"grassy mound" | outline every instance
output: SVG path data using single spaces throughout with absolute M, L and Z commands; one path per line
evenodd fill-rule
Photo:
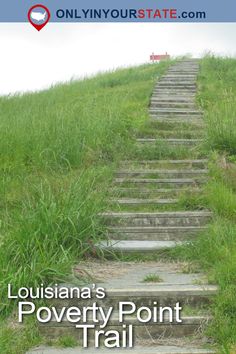
M 103 228 L 97 217 L 98 212 L 106 208 L 106 194 L 119 160 L 127 157 L 147 159 L 187 157 L 185 150 L 167 149 L 165 145 L 158 145 L 151 149 L 138 149 L 134 142 L 134 134 L 152 136 L 156 130 L 147 122 L 149 101 L 156 77 L 164 72 L 169 63 L 164 63 L 157 65 L 148 65 L 97 76 L 91 79 L 60 85 L 43 92 L 0 99 L 1 116 L 0 123 L 0 160 L 1 234 L 0 265 L 1 319 L 12 314 L 7 326 L 0 326 L 0 353 L 24 353 L 26 349 L 40 342 L 37 327 L 30 323 L 22 327 L 15 327 L 13 305 L 7 299 L 7 284 L 11 282 L 14 291 L 22 286 L 35 286 L 41 283 L 48 285 L 60 281 L 71 272 L 71 268 L 75 261 L 93 252 L 93 243 L 103 235 Z M 219 284 L 220 291 L 212 306 L 214 318 L 208 334 L 219 344 L 222 353 L 234 353 L 236 340 L 236 276 L 236 80 L 236 59 L 207 57 L 201 61 L 201 70 L 198 81 L 199 91 L 197 99 L 204 112 L 207 132 L 204 137 L 203 151 L 195 151 L 196 157 L 208 155 L 210 162 L 210 179 L 200 197 L 193 197 L 182 201 L 184 206 L 187 202 L 190 209 L 201 206 L 213 209 L 214 219 L 208 229 L 190 246 L 177 249 L 170 256 L 187 260 L 195 265 L 196 260 L 207 274 L 210 282 Z M 188 131 L 184 129 L 183 136 L 192 137 Z M 60 342 L 68 343 L 68 338 Z M 174 131 L 173 127 L 165 127 Z

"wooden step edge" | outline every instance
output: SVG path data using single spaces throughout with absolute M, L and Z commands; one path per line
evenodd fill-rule
M 106 212 L 98 213 L 98 216 L 104 217 L 108 216 L 115 217 L 126 217 L 128 218 L 133 217 L 137 218 L 139 217 L 141 218 L 145 217 L 156 218 L 156 217 L 161 218 L 167 218 L 198 217 L 204 217 L 208 216 L 211 217 L 213 216 L 213 212 L 208 210 L 200 211 L 196 210 L 198 211 L 177 211 L 157 212 Z
M 129 198 L 121 198 L 117 199 L 109 199 L 109 202 L 114 203 L 116 203 L 122 205 L 137 205 L 148 204 L 167 205 L 177 204 L 179 200 L 177 199 L 147 199 Z

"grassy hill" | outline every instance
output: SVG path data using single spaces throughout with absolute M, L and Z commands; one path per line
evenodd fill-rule
M 0 201 L 1 238 L 0 257 L 0 286 L 1 306 L 0 353 L 23 353 L 29 347 L 41 341 L 36 328 L 31 322 L 23 327 L 15 325 L 13 303 L 7 300 L 7 284 L 12 283 L 14 292 L 22 286 L 35 286 L 41 283 L 50 284 L 61 281 L 71 272 L 71 268 L 75 261 L 94 252 L 92 245 L 100 236 L 103 230 L 96 215 L 106 207 L 105 196 L 114 172 L 119 160 L 128 156 L 133 149 L 135 133 L 147 130 L 148 106 L 153 86 L 158 76 L 162 74 L 171 62 L 156 65 L 146 65 L 105 74 L 89 79 L 56 86 L 46 91 L 18 96 L 0 98 Z M 214 320 L 209 333 L 218 343 L 223 353 L 230 353 L 229 348 L 236 343 L 236 303 L 235 299 L 236 283 L 236 101 L 236 60 L 207 57 L 201 61 L 201 71 L 198 82 L 199 88 L 198 103 L 204 109 L 206 126 L 205 148 L 210 158 L 211 178 L 200 200 L 215 212 L 215 218 L 209 230 L 201 235 L 191 247 L 178 249 L 176 254 L 171 256 L 199 263 L 211 281 L 220 285 L 220 293 L 213 306 Z

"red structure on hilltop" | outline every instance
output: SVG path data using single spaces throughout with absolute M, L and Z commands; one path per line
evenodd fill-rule
M 170 59 L 170 55 L 166 52 L 165 54 L 161 54 L 155 55 L 153 52 L 151 56 L 150 54 L 150 61 L 151 59 L 154 63 L 154 61 L 158 61 Z

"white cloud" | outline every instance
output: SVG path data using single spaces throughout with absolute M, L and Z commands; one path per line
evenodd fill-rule
M 197 57 L 210 50 L 220 55 L 235 55 L 235 42 L 236 24 L 216 24 L 212 23 L 204 24 L 172 24 L 168 23 L 162 24 L 145 23 L 91 24 L 68 24 L 48 24 L 40 33 L 28 24 L 0 24 L 1 45 L 0 86 L 0 94 L 6 94 L 18 91 L 37 90 L 47 87 L 56 82 L 68 80 L 72 77 L 78 77 L 123 66 L 149 62 L 149 56 L 152 52 L 159 53 L 167 52 L 175 56 L 190 53 Z

